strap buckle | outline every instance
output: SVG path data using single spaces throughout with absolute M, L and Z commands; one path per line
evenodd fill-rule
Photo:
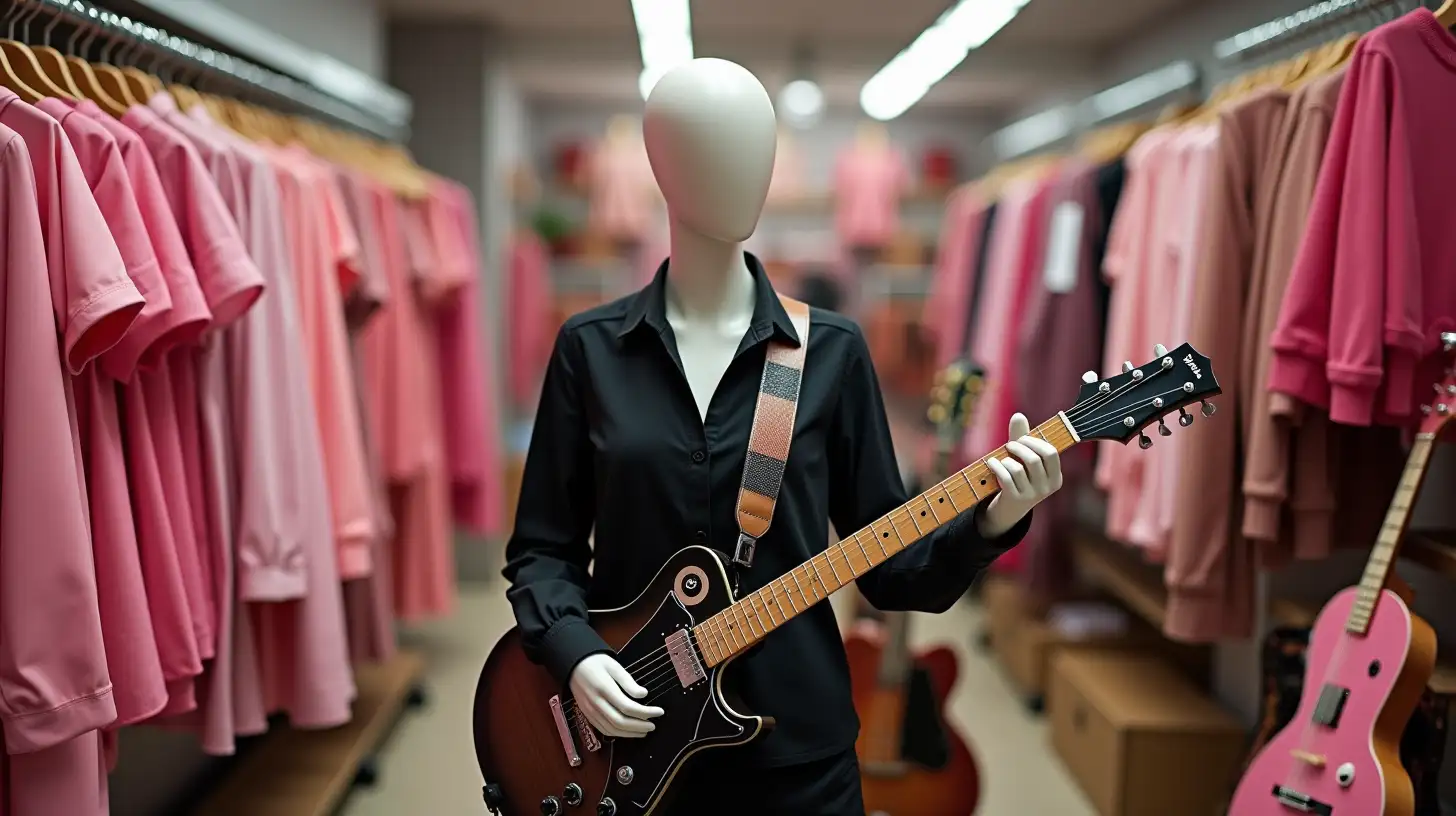
M 733 557 L 733 563 L 746 569 L 751 568 L 758 540 L 745 532 L 740 532 Z

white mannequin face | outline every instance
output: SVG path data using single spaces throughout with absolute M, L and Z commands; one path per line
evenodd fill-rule
M 664 75 L 647 99 L 643 123 L 644 140 L 651 165 L 672 217 L 691 230 L 720 241 L 740 242 L 752 235 L 760 216 L 772 173 L 776 143 L 776 122 L 771 100 L 760 82 L 746 68 L 722 59 L 695 59 Z

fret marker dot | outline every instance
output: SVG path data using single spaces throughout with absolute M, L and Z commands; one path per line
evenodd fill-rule
M 984 486 L 985 484 L 986 486 L 986 480 L 982 479 L 981 481 L 980 479 L 980 485 Z
M 889 533 L 887 532 L 881 534 L 883 538 L 888 538 Z
M 942 497 L 937 500 L 939 504 L 940 503 L 944 503 L 944 498 Z
M 926 512 L 924 511 L 920 511 L 920 514 L 923 518 L 926 514 Z

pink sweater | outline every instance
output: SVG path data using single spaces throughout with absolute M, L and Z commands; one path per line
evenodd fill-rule
M 1456 124 L 1456 41 L 1428 9 L 1419 9 L 1365 36 L 1352 58 L 1315 193 L 1308 226 L 1272 341 L 1275 352 L 1269 379 L 1271 388 L 1328 410 L 1333 421 L 1347 424 L 1400 423 L 1410 416 L 1419 390 L 1428 390 L 1432 377 L 1424 369 L 1439 344 L 1439 332 L 1456 327 L 1456 232 L 1449 228 L 1450 191 L 1456 186 L 1456 163 L 1448 139 Z

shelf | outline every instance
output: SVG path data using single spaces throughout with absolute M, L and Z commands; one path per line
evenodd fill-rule
M 1083 530 L 1078 533 L 1073 545 L 1075 558 L 1081 572 L 1119 600 L 1161 632 L 1166 617 L 1167 605 L 1167 591 L 1162 579 L 1161 570 L 1156 566 L 1143 562 L 1134 551 L 1095 532 Z
M 334 729 L 314 731 L 286 729 L 272 731 L 245 753 L 231 772 L 194 812 L 195 816 L 324 816 L 335 812 L 361 772 L 390 733 L 415 689 L 424 667 L 423 657 L 403 650 L 394 659 L 382 664 L 356 666 L 355 680 L 358 690 L 351 722 Z

